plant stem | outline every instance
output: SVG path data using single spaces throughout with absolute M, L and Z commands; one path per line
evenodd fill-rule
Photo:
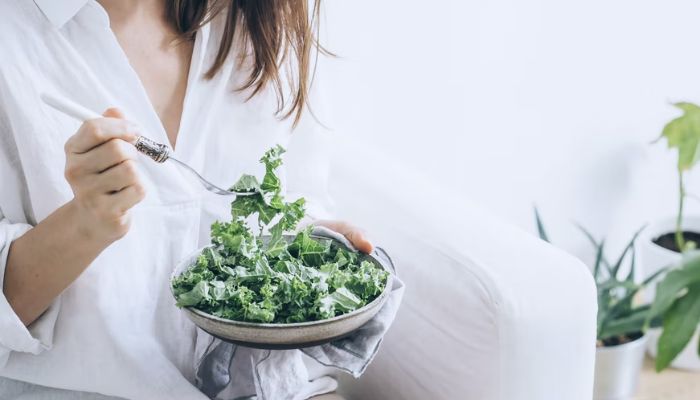
M 685 189 L 683 176 L 683 172 L 680 168 L 678 172 L 679 182 L 679 206 L 678 213 L 676 221 L 676 228 L 675 237 L 676 243 L 680 253 L 684 252 L 685 247 L 685 241 L 683 236 L 682 225 L 684 202 L 686 194 Z

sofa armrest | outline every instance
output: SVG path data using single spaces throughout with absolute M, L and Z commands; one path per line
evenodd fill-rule
M 355 168 L 345 169 L 342 163 L 333 169 L 335 186 L 333 195 L 339 214 L 367 228 L 374 240 L 391 254 L 407 287 L 402 307 L 374 362 L 359 380 L 341 376 L 340 392 L 350 399 L 528 399 L 591 399 L 595 345 L 596 291 L 590 272 L 580 261 L 526 233 L 453 196 L 446 196 L 442 187 L 438 205 L 427 181 L 418 181 L 415 174 L 398 173 L 389 180 L 395 185 L 421 188 L 427 195 L 410 195 L 385 188 L 386 179 L 369 179 Z

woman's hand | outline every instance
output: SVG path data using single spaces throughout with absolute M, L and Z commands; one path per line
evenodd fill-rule
M 80 128 L 65 144 L 66 160 L 65 176 L 71 187 L 75 196 L 71 203 L 76 212 L 77 224 L 93 238 L 110 243 L 122 237 L 127 233 L 130 223 L 128 210 L 141 201 L 145 196 L 144 188 L 139 179 L 135 162 L 138 153 L 132 144 L 136 139 L 136 130 L 134 125 L 125 120 L 123 115 L 118 109 L 107 109 L 102 118 L 86 121 Z
M 365 253 L 370 253 L 373 249 L 373 245 L 367 238 L 365 233 L 360 229 L 346 222 L 330 220 L 319 220 L 312 223 L 317 226 L 323 226 L 341 234 L 347 238 L 353 245 L 357 249 Z

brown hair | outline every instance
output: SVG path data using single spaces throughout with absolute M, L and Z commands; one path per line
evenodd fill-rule
M 221 69 L 228 56 L 235 41 L 239 39 L 239 43 L 243 45 L 242 54 L 251 59 L 251 71 L 239 90 L 251 90 L 248 100 L 263 90 L 268 84 L 272 84 L 277 98 L 277 115 L 287 118 L 294 115 L 294 126 L 298 123 L 304 109 L 308 104 L 308 96 L 313 74 L 312 53 L 316 56 L 320 53 L 330 54 L 318 44 L 318 22 L 320 10 L 320 0 L 313 0 L 313 5 L 310 9 L 308 0 L 167 0 L 166 16 L 174 25 L 183 39 L 192 39 L 200 28 L 222 12 L 226 12 L 226 20 L 219 48 L 213 64 L 205 74 L 209 80 Z M 286 64 L 288 68 L 290 88 L 285 88 L 281 74 Z M 291 89 L 291 99 L 287 101 L 284 89 Z

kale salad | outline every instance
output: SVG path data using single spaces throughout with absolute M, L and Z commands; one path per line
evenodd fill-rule
M 228 222 L 215 222 L 211 227 L 212 244 L 201 253 L 194 264 L 171 282 L 178 307 L 192 307 L 218 317 L 232 320 L 265 323 L 292 323 L 326 319 L 356 310 L 369 303 L 382 293 L 387 281 L 388 272 L 331 239 L 311 237 L 311 226 L 304 229 L 291 238 L 284 233 L 294 232 L 305 213 L 305 202 L 303 198 L 287 203 L 281 194 L 281 183 L 276 171 L 282 163 L 281 156 L 285 149 L 277 145 L 265 153 L 261 159 L 266 171 L 261 183 L 254 175 L 243 175 L 231 189 L 237 192 L 251 192 L 250 196 L 237 196 L 231 206 L 232 221 Z M 256 218 L 261 234 L 255 235 L 249 227 L 249 221 Z

